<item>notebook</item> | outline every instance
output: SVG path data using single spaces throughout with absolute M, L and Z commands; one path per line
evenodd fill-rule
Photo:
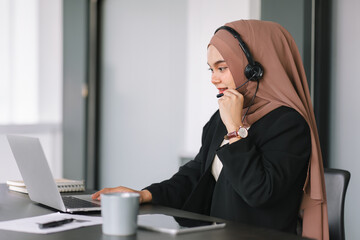
M 58 210 L 63 212 L 67 212 L 71 213 L 75 212 L 94 211 L 101 211 L 100 201 L 92 200 L 90 195 L 69 195 L 61 196 L 50 169 L 41 145 L 38 138 L 29 137 L 14 135 L 7 135 L 7 138 L 28 192 L 30 199 L 33 201 Z
M 60 193 L 65 192 L 78 192 L 85 191 L 84 181 L 82 180 L 74 180 L 62 178 L 58 179 L 54 179 L 57 186 Z M 10 190 L 23 193 L 28 193 L 24 181 L 20 180 L 7 180 L 6 183 L 8 186 L 9 190 Z

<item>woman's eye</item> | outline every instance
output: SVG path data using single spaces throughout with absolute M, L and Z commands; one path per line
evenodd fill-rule
M 210 73 L 213 73 L 213 69 L 211 68 L 207 69 L 212 72 Z
M 220 67 L 218 68 L 220 72 L 222 72 L 228 68 L 226 67 Z

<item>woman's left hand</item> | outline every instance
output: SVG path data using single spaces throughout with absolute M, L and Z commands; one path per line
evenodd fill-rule
M 105 188 L 93 194 L 92 195 L 92 199 L 101 200 L 101 194 L 112 193 L 120 192 L 124 192 L 139 193 L 140 196 L 139 201 L 141 203 L 151 202 L 152 198 L 152 194 L 147 190 L 138 191 L 133 189 L 122 186 L 118 186 L 120 187 L 109 188 Z
M 223 96 L 218 100 L 219 106 L 220 115 L 223 122 L 227 129 L 228 133 L 231 132 L 238 130 L 240 126 L 243 126 L 242 119 L 242 113 L 244 97 L 237 90 L 233 89 L 229 89 L 225 91 Z

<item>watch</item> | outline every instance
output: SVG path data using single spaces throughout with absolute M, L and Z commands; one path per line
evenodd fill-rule
M 238 135 L 242 138 L 246 138 L 248 135 L 248 129 L 242 126 L 241 125 L 238 131 Z
M 248 129 L 242 126 L 241 125 L 237 131 L 235 131 L 231 132 L 224 136 L 224 139 L 227 140 L 228 140 L 235 137 L 240 138 L 246 138 L 248 135 Z

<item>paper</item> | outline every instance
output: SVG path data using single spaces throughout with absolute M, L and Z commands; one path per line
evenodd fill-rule
M 58 232 L 82 227 L 95 225 L 102 224 L 102 217 L 98 217 L 78 215 L 59 213 L 55 213 L 33 217 L 0 222 L 0 229 L 5 230 L 15 231 L 22 232 L 44 234 Z M 43 223 L 62 220 L 68 218 L 77 219 L 74 221 L 61 226 L 50 228 L 44 229 L 40 229 L 38 223 Z M 81 221 L 75 221 L 77 220 Z

